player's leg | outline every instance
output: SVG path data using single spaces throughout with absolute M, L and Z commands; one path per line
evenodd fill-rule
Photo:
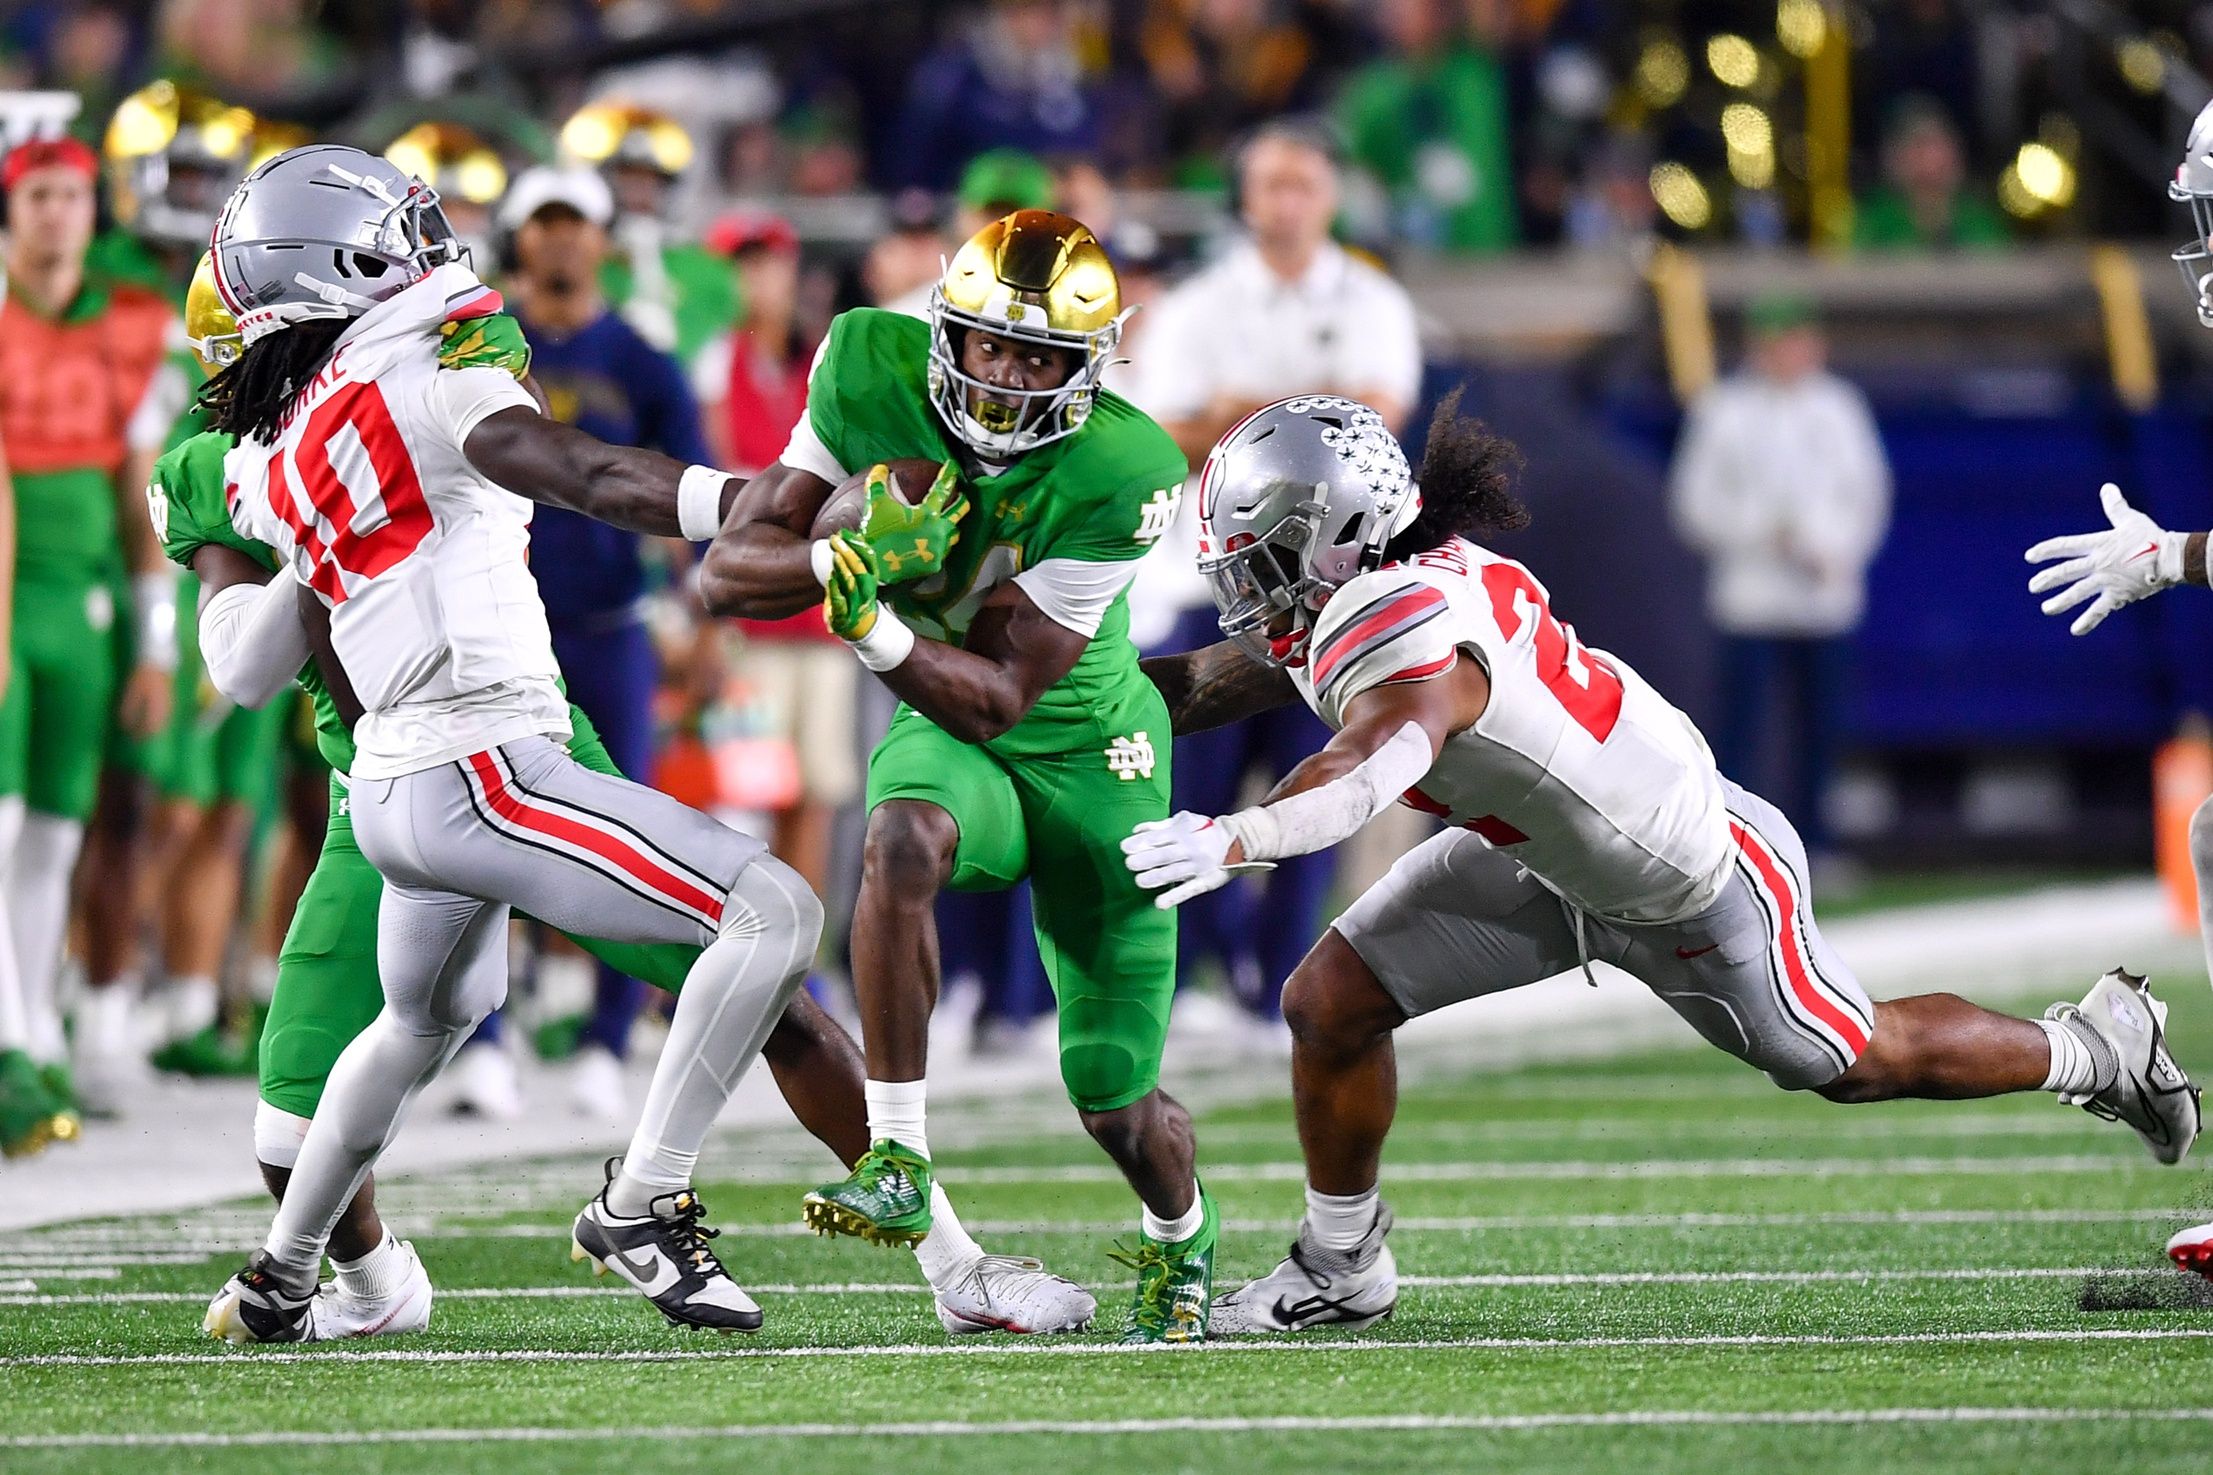
M 54 1096 L 31 1054 L 32 1035 L 7 905 L 0 904 L 0 1155 L 15 1157 L 35 1153 L 57 1137 L 75 1136 L 78 1126 L 73 1103 Z M 25 814 L 23 792 L 27 759 L 29 700 L 24 681 L 13 681 L 0 701 L 0 899 L 4 899 L 7 876 Z

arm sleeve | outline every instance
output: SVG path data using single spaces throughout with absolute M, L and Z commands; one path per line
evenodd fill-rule
M 431 408 L 457 448 L 464 444 L 477 425 L 492 414 L 511 407 L 522 407 L 538 413 L 538 403 L 512 374 L 503 369 L 484 366 L 474 366 L 455 369 L 441 369 L 434 378 L 430 395 Z
M 297 675 L 310 657 L 309 639 L 298 610 L 298 582 L 288 573 L 280 573 L 264 585 L 234 584 L 205 598 L 197 618 L 200 647 L 210 680 L 224 696 L 243 708 L 260 708 L 276 697 Z
M 1087 637 L 1095 635 L 1108 609 L 1136 575 L 1139 559 L 1097 562 L 1074 558 L 1049 558 L 1016 575 L 1014 581 L 1050 619 Z
M 1380 685 L 1428 679 L 1453 668 L 1462 639 L 1449 600 L 1443 590 L 1403 569 L 1387 569 L 1359 577 L 1341 588 L 1325 608 L 1311 639 L 1310 668 L 1317 698 L 1327 712 L 1341 713 L 1358 694 Z
M 1261 861 L 1312 853 L 1341 843 L 1393 804 L 1426 774 L 1435 760 L 1430 740 L 1419 724 L 1409 721 L 1353 769 L 1330 782 L 1271 803 L 1258 805 L 1226 817 L 1224 825 L 1242 844 L 1246 860 Z

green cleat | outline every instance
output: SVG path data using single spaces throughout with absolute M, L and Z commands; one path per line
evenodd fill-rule
M 151 1061 L 157 1069 L 196 1078 L 249 1077 L 258 1074 L 258 1047 L 262 1011 L 244 1020 L 244 1029 L 221 1021 L 187 1038 L 170 1043 L 154 1053 Z
M 1125 1344 L 1184 1344 L 1204 1341 L 1207 1335 L 1213 1264 L 1219 1233 L 1219 1215 L 1214 1201 L 1201 1185 L 1202 1225 L 1189 1239 L 1168 1245 L 1142 1234 L 1135 1254 L 1118 1248 L 1109 1257 L 1138 1271 L 1138 1284 L 1132 1301 L 1129 1327 L 1120 1340 Z
M 65 1062 L 56 1061 L 37 1068 L 45 1093 L 64 1111 L 76 1118 L 81 1118 L 84 1109 L 75 1091 L 70 1068 Z
M 928 1234 L 932 1224 L 931 1203 L 932 1171 L 930 1161 L 890 1139 L 878 1139 L 845 1179 L 810 1192 L 804 1200 L 803 1221 L 820 1235 L 851 1235 L 879 1245 L 915 1246 Z
M 50 1093 L 37 1066 L 21 1050 L 0 1051 L 0 1154 L 10 1158 L 33 1155 L 52 1142 L 71 1140 L 80 1135 L 78 1116 Z

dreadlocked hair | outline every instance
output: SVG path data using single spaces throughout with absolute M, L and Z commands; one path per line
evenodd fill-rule
M 294 399 L 331 357 L 338 337 L 352 324 L 348 318 L 311 319 L 266 336 L 247 348 L 241 356 L 202 386 L 196 403 L 208 413 L 211 427 L 244 440 L 275 441 Z
M 1529 513 L 1511 491 L 1511 480 L 1524 462 L 1519 450 L 1509 441 L 1491 433 L 1482 422 L 1459 414 L 1461 391 L 1456 388 L 1440 403 L 1430 423 L 1425 450 L 1416 477 L 1423 503 L 1418 514 L 1384 549 L 1384 561 L 1395 562 L 1433 548 L 1454 537 L 1468 537 L 1517 530 L 1529 524 Z

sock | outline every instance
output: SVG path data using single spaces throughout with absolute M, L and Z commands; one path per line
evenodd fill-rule
M 88 988 L 76 1007 L 76 1046 L 79 1056 L 103 1060 L 119 1057 L 136 1057 L 144 1038 L 139 1034 L 141 994 L 136 977 L 123 977 L 97 988 Z
M 1195 1182 L 1191 1207 L 1181 1216 L 1172 1220 L 1159 1218 L 1149 1207 L 1145 1208 L 1141 1218 L 1141 1228 L 1145 1236 L 1163 1244 L 1175 1244 L 1188 1239 L 1198 1233 L 1204 1222 L 1204 1201 Z
M 812 962 L 821 935 L 822 905 L 795 871 L 764 855 L 745 867 L 725 900 L 720 932 L 687 973 L 637 1126 L 607 1200 L 610 1211 L 631 1218 L 648 1212 L 652 1198 L 689 1187 L 702 1143 L 735 1085 L 745 1075 Z
M 2094 1043 L 2086 1035 L 2093 1032 L 2073 1027 L 2065 1020 L 2042 1019 L 2035 1021 L 2045 1034 L 2050 1047 L 2050 1067 L 2042 1089 L 2056 1093 L 2064 1099 L 2086 1098 L 2111 1085 L 2118 1074 L 2118 1062 L 2110 1046 L 2099 1036 Z
M 1325 1248 L 1350 1251 L 1360 1244 L 1374 1224 L 1378 1205 L 1378 1190 L 1375 1186 L 1359 1194 L 1342 1196 L 1319 1193 L 1309 1185 L 1305 1188 L 1306 1220 L 1318 1243 Z
M 925 1125 L 926 1079 L 904 1082 L 885 1082 L 871 1078 L 864 1083 L 869 1134 L 872 1141 L 890 1139 L 925 1159 L 930 1157 Z
M 332 1259 L 340 1289 L 358 1299 L 368 1301 L 382 1300 L 397 1291 L 404 1269 L 404 1260 L 395 1237 L 387 1227 L 383 1240 L 368 1253 L 355 1260 Z
M 82 823 L 45 814 L 27 813 L 23 816 L 8 871 L 5 904 L 14 932 L 21 996 L 28 1025 L 30 1053 L 43 1064 L 61 1061 L 67 1053 L 57 1002 L 57 985 L 69 907 L 69 884 L 84 834 Z
M 256 955 L 248 962 L 246 973 L 246 983 L 250 998 L 258 1005 L 266 1006 L 273 1000 L 278 976 L 278 964 L 276 959 Z
M 156 1021 L 163 1043 L 191 1038 L 215 1023 L 220 1014 L 220 998 L 216 981 L 213 977 L 192 976 L 173 979 L 160 993 L 166 1018 Z
M 914 1249 L 917 1264 L 934 1289 L 943 1289 L 958 1280 L 983 1253 L 982 1246 L 963 1228 L 942 1186 L 933 1181 L 931 1195 L 932 1229 Z

